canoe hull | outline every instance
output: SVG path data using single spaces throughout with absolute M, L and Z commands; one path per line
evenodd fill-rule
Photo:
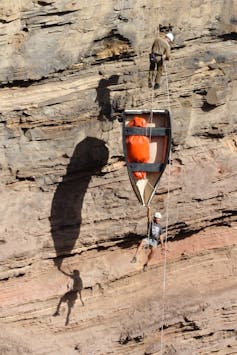
M 140 203 L 145 206 L 149 206 L 157 188 L 161 177 L 169 161 L 169 158 L 171 146 L 171 118 L 168 110 L 125 110 L 123 117 L 123 145 L 124 155 L 126 160 L 128 173 L 132 187 Z M 128 160 L 128 151 L 126 142 L 127 136 L 137 135 L 149 137 L 149 159 L 146 163 L 132 162 Z M 133 117 L 141 117 L 145 119 L 147 123 L 146 128 L 134 127 L 129 127 L 129 122 L 135 118 Z M 145 171 L 146 178 L 138 179 L 134 176 L 134 171 Z

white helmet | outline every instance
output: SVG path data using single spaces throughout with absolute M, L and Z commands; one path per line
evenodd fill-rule
M 154 215 L 154 218 L 158 218 L 161 219 L 162 217 L 161 213 L 160 212 L 156 212 Z
M 166 35 L 166 36 L 172 43 L 174 40 L 174 36 L 172 32 L 168 32 Z

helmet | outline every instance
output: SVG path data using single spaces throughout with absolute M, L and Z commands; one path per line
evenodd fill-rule
M 161 219 L 162 217 L 161 213 L 157 212 L 154 214 L 154 218 L 158 218 Z
M 168 32 L 166 35 L 166 36 L 172 43 L 174 40 L 174 36 L 172 32 Z

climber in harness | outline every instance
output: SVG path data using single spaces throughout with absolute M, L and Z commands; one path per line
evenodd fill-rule
M 161 250 L 164 251 L 164 237 L 160 234 L 162 234 L 162 228 L 160 223 L 162 216 L 160 212 L 156 212 L 154 215 L 153 219 L 150 223 L 150 211 L 148 208 L 148 236 L 142 240 L 138 246 L 135 254 L 131 261 L 131 263 L 136 263 L 137 259 L 137 256 L 142 249 L 145 248 L 149 248 L 149 252 L 147 258 L 147 260 L 143 266 L 143 271 L 146 271 L 149 261 L 153 258 L 154 254 L 154 249 L 158 248 L 159 241 L 161 245 Z
M 160 86 L 160 82 L 163 70 L 163 60 L 169 60 L 170 58 L 171 47 L 170 47 L 172 42 L 174 41 L 174 36 L 172 32 L 168 32 L 165 36 L 164 38 L 160 36 L 157 37 L 154 41 L 151 49 L 151 53 L 149 54 L 150 62 L 149 72 L 148 83 L 148 87 L 153 87 L 153 83 L 155 80 L 154 89 L 158 89 Z M 155 70 L 156 68 L 156 72 L 155 74 Z

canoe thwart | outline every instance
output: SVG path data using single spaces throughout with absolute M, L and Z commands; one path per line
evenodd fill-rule
M 124 130 L 125 137 L 126 136 L 136 135 L 141 136 L 153 136 L 151 137 L 158 136 L 164 136 L 169 135 L 171 131 L 170 128 L 165 128 L 161 127 L 157 128 L 153 127 L 148 127 L 144 128 L 140 127 L 125 127 Z
M 163 170 L 165 166 L 163 163 L 137 163 L 133 162 L 131 163 L 127 163 L 128 167 L 130 170 L 136 172 L 134 171 L 152 172 L 159 172 L 163 171 Z

